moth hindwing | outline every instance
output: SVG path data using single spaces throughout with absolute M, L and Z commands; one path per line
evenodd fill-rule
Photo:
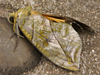
M 16 24 L 18 25 L 20 29 L 23 33 L 36 48 L 46 57 L 50 60 L 57 65 L 66 69 L 73 70 L 73 71 L 77 71 L 79 67 L 80 57 L 81 52 L 82 48 L 82 45 L 81 40 L 78 34 L 73 28 L 72 26 L 64 22 L 64 20 L 62 19 L 51 17 L 48 15 L 44 16 L 41 14 L 32 10 L 33 9 L 29 6 L 22 9 L 19 9 L 17 12 L 9 14 L 9 17 L 13 17 L 14 18 L 13 22 L 14 26 L 13 29 L 17 34 L 16 29 Z M 55 21 L 57 22 L 52 22 Z M 57 23 L 58 22 L 60 23 Z

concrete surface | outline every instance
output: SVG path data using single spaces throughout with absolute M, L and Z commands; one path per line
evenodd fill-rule
M 8 22 L 7 18 L 1 18 L 0 16 L 0 75 L 18 75 L 24 72 L 31 71 L 29 70 L 34 69 L 34 67 L 38 64 L 41 59 L 41 55 L 39 51 L 38 53 L 38 50 L 25 38 L 19 38 L 17 47 L 16 48 L 15 52 L 13 52 L 17 41 L 15 40 L 17 40 L 16 36 L 13 36 L 10 40 L 11 35 L 12 37 L 12 31 L 13 33 L 12 29 L 12 25 Z
M 96 31 L 98 31 L 98 33 L 92 36 L 88 35 L 80 35 L 80 36 L 82 39 L 83 45 L 83 49 L 81 54 L 81 58 L 80 67 L 79 71 L 75 72 L 69 71 L 61 68 L 57 66 L 48 60 L 44 57 L 43 56 L 42 60 L 35 69 L 28 72 L 23 73 L 22 75 L 100 75 L 100 32 L 100 1 L 98 0 L 16 0 L 0 0 L 0 16 L 5 17 L 7 17 L 7 13 L 10 12 L 16 11 L 15 9 L 23 8 L 25 6 L 30 5 L 34 8 L 32 9 L 39 11 L 37 12 L 47 13 L 55 15 L 66 16 L 73 18 L 82 22 L 86 24 L 92 28 Z

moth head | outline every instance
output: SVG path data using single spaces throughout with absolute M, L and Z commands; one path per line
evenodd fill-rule
M 12 24 L 14 24 L 16 19 L 16 15 L 17 17 L 16 13 L 10 13 L 8 16 L 8 21 Z

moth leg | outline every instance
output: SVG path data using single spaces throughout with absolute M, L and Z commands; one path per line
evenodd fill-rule
M 18 45 L 18 41 L 20 37 L 23 38 L 25 37 L 21 35 L 20 32 L 18 25 L 18 24 L 17 20 L 15 25 L 14 23 L 13 30 L 14 31 L 10 39 L 16 34 L 17 34 L 17 37 L 15 46 L 13 52 L 14 53 Z
M 17 36 L 16 43 L 14 48 L 13 53 L 15 52 L 18 45 L 18 42 L 20 37 L 23 38 L 24 38 L 24 36 L 18 35 Z M 19 33 L 19 32 L 18 31 L 18 33 Z
M 15 34 L 14 31 L 10 38 L 11 40 Z
M 18 41 L 19 37 L 17 35 L 16 43 L 14 47 L 13 53 L 14 53 L 18 45 Z

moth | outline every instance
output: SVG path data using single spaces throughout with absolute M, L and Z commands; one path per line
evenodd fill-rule
M 31 6 L 27 6 L 27 7 L 20 9 L 16 12 L 12 13 L 9 14 L 9 18 L 8 19 L 11 24 L 13 24 L 13 29 L 14 33 L 16 33 L 20 38 L 19 28 L 22 32 L 33 45 L 46 57 L 51 61 L 57 65 L 63 68 L 71 70 L 76 71 L 79 69 L 80 57 L 81 52 L 82 48 L 82 43 L 81 38 L 80 38 L 78 33 L 76 32 L 84 32 L 84 30 L 90 31 L 91 29 L 86 25 L 78 21 L 68 17 L 60 17 L 51 15 L 43 14 L 39 13 L 35 11 L 33 11 Z

